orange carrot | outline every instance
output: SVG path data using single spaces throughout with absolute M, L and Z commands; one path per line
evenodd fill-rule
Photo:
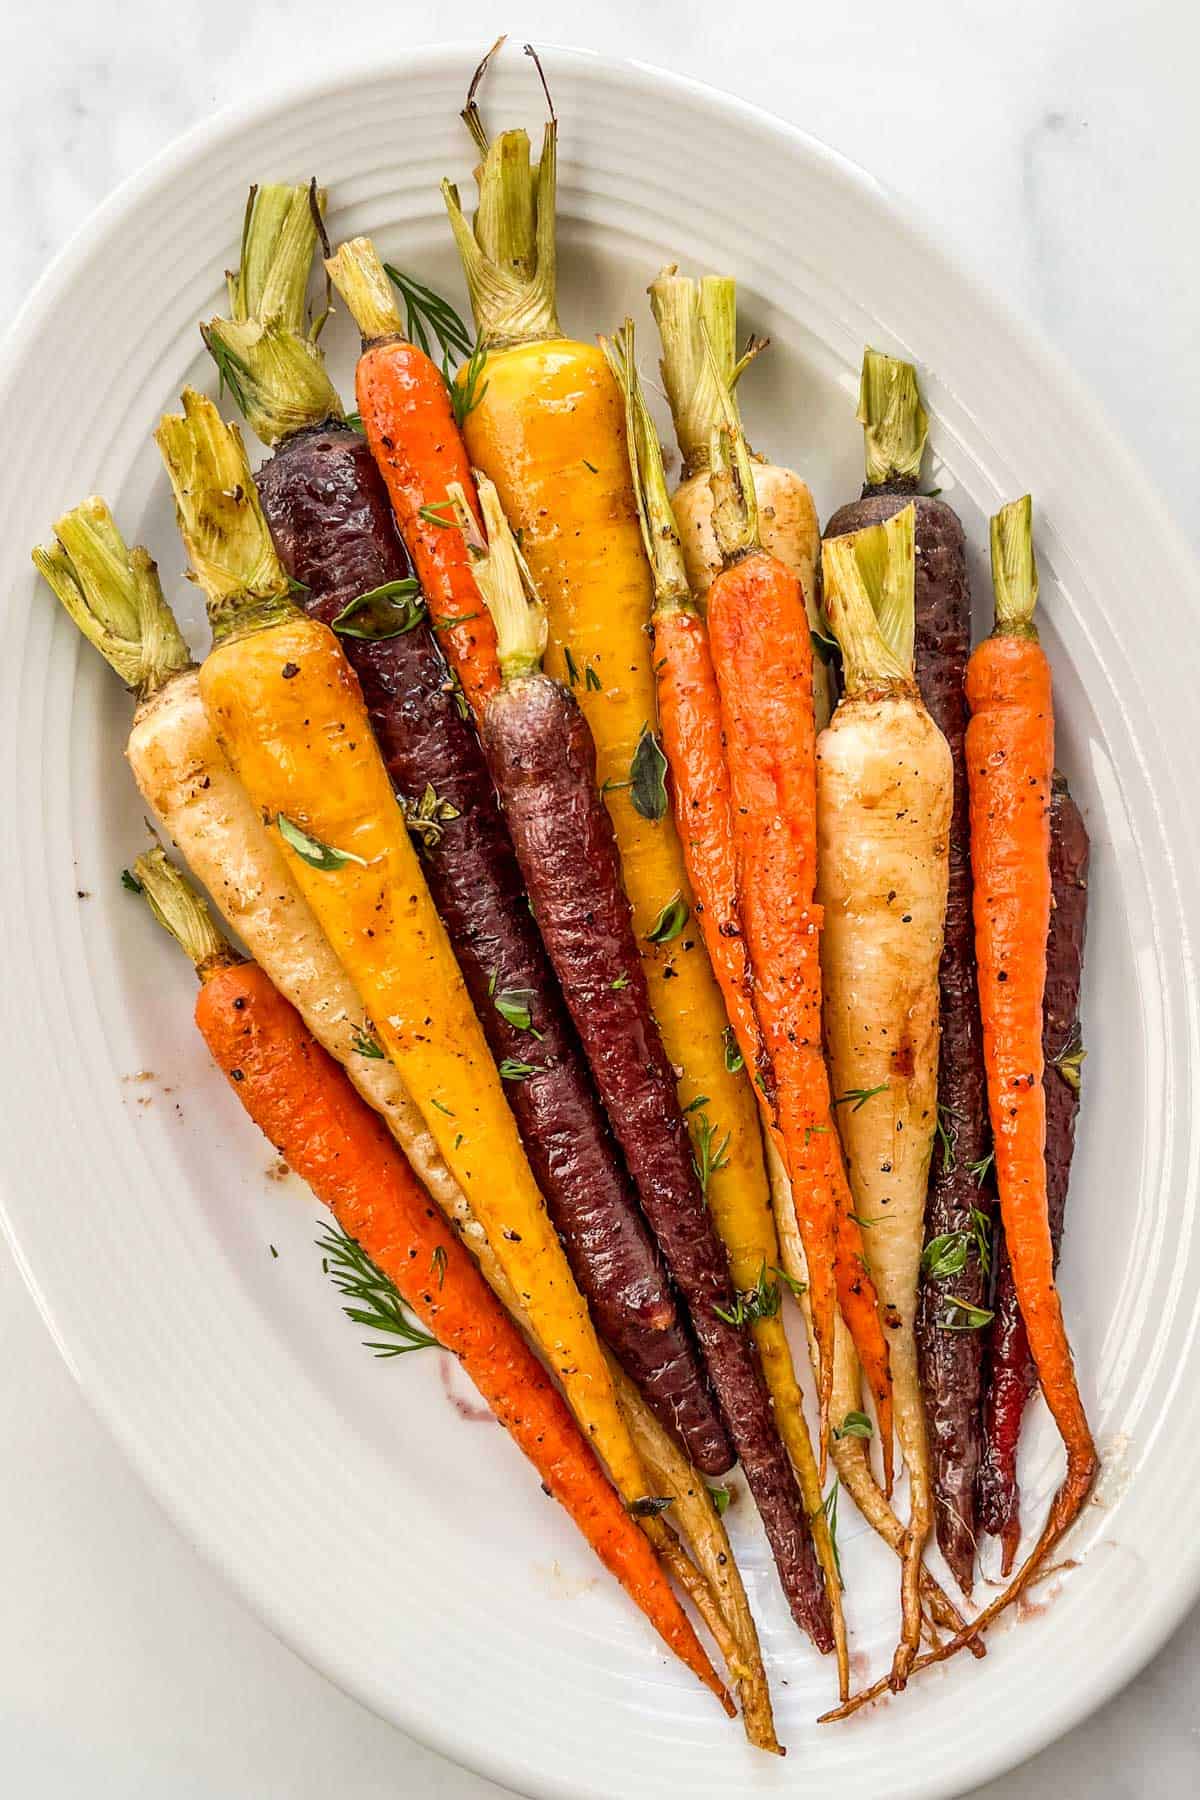
M 396 1289 L 427 1330 L 458 1359 L 494 1413 L 538 1471 L 546 1490 L 563 1505 L 602 1561 L 682 1661 L 727 1706 L 725 1693 L 643 1534 L 608 1481 L 550 1378 L 493 1296 L 477 1268 L 398 1152 L 380 1118 L 356 1095 L 342 1069 L 326 1054 L 259 967 L 236 956 L 220 934 L 202 900 L 157 847 L 134 865 L 151 908 L 191 957 L 201 982 L 194 1017 L 210 1051 L 250 1117 Z
M 996 630 L 973 654 L 967 671 L 967 694 L 972 713 L 966 741 L 970 793 L 975 925 L 983 1035 L 999 1197 L 1015 1287 L 1044 1395 L 1067 1447 L 1067 1471 L 1035 1557 L 1069 1525 L 1086 1499 L 1097 1465 L 1095 1447 L 1079 1393 L 1054 1276 L 1046 1191 L 1042 1026 L 1051 891 L 1049 822 L 1054 759 L 1054 726 L 1050 668 L 1032 621 L 1037 594 L 1029 496 L 1002 509 L 992 522 L 992 557 L 996 596 Z M 1028 1579 L 1029 1562 L 1012 1587 Z
M 985 1628 L 1026 1589 L 1042 1562 L 1080 1513 L 1098 1469 L 1098 1457 L 1078 1388 L 1055 1281 L 1046 1189 L 1042 1029 L 1051 890 L 1049 821 L 1054 759 L 1052 677 L 1033 622 L 1038 586 L 1033 550 L 1031 500 L 1028 496 L 1003 508 L 990 522 L 996 605 L 994 633 L 972 653 L 967 672 L 967 696 L 972 715 L 966 734 L 977 963 L 988 1093 L 1001 1212 L 1017 1296 L 1042 1390 L 1066 1446 L 1067 1470 L 1037 1542 L 1011 1582 L 967 1628 L 973 1635 Z M 912 1664 L 914 1671 L 954 1654 L 968 1641 L 962 1631 Z M 884 1680 L 826 1717 L 842 1718 L 886 1689 Z
M 727 564 L 708 592 L 708 625 L 730 781 L 730 824 L 735 848 L 740 909 L 753 975 L 753 1002 L 774 1074 L 773 1100 L 808 1264 L 813 1325 L 818 1348 L 823 1453 L 827 1444 L 835 1313 L 840 1304 L 875 1399 L 888 1491 L 892 1476 L 892 1411 L 889 1357 L 834 1121 L 821 1032 L 820 909 L 816 902 L 816 771 L 810 630 L 799 580 L 780 560 L 761 551 L 744 442 L 737 429 L 721 433 L 714 457 L 714 521 Z
M 472 473 L 446 377 L 424 350 L 406 340 L 400 314 L 387 277 L 370 239 L 362 238 L 343 244 L 325 266 L 362 332 L 364 347 L 356 372 L 356 398 L 367 441 L 384 480 L 401 534 L 412 558 L 439 641 L 476 713 L 500 684 L 493 623 L 480 598 L 461 533 L 455 527 L 447 497 L 451 484 L 460 485 L 479 518 Z M 465 386 L 468 393 L 481 382 L 481 358 L 472 357 Z

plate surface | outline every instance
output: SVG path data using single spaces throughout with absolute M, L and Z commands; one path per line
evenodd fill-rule
M 986 625 L 986 515 L 1028 487 L 1038 500 L 1044 634 L 1056 670 L 1061 761 L 1086 812 L 1095 850 L 1084 1025 L 1089 1057 L 1062 1284 L 1083 1383 L 1107 1463 L 1100 1493 L 1069 1547 L 1078 1561 L 993 1640 L 989 1662 L 932 1672 L 903 1699 L 836 1729 L 811 1723 L 831 1699 L 831 1675 L 791 1628 L 746 1501 L 729 1516 L 767 1649 L 787 1763 L 755 1757 L 657 1647 L 494 1426 L 481 1421 L 439 1356 L 372 1362 L 342 1317 L 313 1245 L 319 1212 L 232 1105 L 191 1027 L 188 971 L 116 880 L 143 843 L 140 806 L 121 762 L 129 702 L 34 579 L 26 553 L 60 511 L 94 489 L 108 496 L 128 538 L 147 541 L 199 649 L 204 641 L 149 431 L 187 379 L 212 387 L 195 322 L 219 308 L 249 180 L 318 177 L 329 186 L 331 234 L 371 231 L 389 257 L 461 297 L 436 182 L 469 178 L 470 150 L 457 116 L 474 51 L 444 48 L 292 93 L 194 132 L 108 203 L 39 285 L 0 358 L 0 397 L 20 448 L 0 489 L 3 914 L 3 1214 L 14 1248 L 64 1356 L 122 1444 L 183 1529 L 289 1643 L 365 1703 L 440 1750 L 527 1795 L 638 1800 L 685 1788 L 696 1800 L 837 1784 L 841 1796 L 958 1794 L 1030 1753 L 1097 1705 L 1159 1645 L 1200 1587 L 1192 1504 L 1200 1441 L 1197 1206 L 1196 836 L 1183 798 L 1194 773 L 1196 567 L 1139 475 L 1071 376 L 864 177 L 787 125 L 664 73 L 561 51 L 547 57 L 561 124 L 563 322 L 585 337 L 634 312 L 652 363 L 644 284 L 665 260 L 739 275 L 743 321 L 775 341 L 745 396 L 756 442 L 809 475 L 823 517 L 858 490 L 861 449 L 853 402 L 864 340 L 917 360 L 932 421 L 932 481 L 962 513 L 974 554 L 979 625 Z M 857 1672 L 882 1667 L 895 1625 L 894 1568 L 843 1500 L 840 1529 Z M 539 124 L 539 99 L 530 67 L 514 55 L 498 62 L 485 97 L 490 120 Z M 1022 1466 L 1031 1513 L 1045 1504 L 1060 1468 L 1051 1430 L 1038 1418 Z M 342 317 L 329 331 L 333 369 L 347 393 L 355 345 Z

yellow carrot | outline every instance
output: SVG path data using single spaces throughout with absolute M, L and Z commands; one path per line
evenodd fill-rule
M 449 183 L 443 189 L 470 290 L 481 345 L 471 376 L 459 375 L 466 411 L 462 428 L 472 463 L 493 481 L 550 616 L 546 671 L 574 689 L 596 744 L 597 774 L 612 816 L 653 1010 L 694 1128 L 725 1149 L 711 1173 L 710 1198 L 716 1210 L 735 1189 L 748 1207 L 767 1213 L 769 1200 L 754 1096 L 739 1059 L 693 911 L 694 902 L 665 789 L 650 641 L 645 633 L 654 595 L 627 461 L 623 397 L 600 348 L 562 337 L 555 306 L 555 123 L 547 124 L 540 163 L 533 169 L 525 132 L 505 132 L 489 146 L 470 107 L 481 152 L 479 209 L 472 230 Z
M 169 472 L 193 572 L 207 595 L 215 646 L 201 670 L 201 692 L 216 734 L 369 1011 L 381 1043 L 412 1093 L 447 1164 L 484 1231 L 574 1409 L 627 1500 L 647 1494 L 644 1471 L 616 1403 L 607 1365 L 523 1153 L 503 1092 L 370 730 L 361 692 L 332 631 L 296 610 L 261 512 L 239 433 L 223 424 L 211 402 L 186 389 L 183 417 L 164 417 L 156 435 Z

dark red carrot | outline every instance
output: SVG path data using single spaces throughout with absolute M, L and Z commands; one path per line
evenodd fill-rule
M 792 1614 L 823 1652 L 833 1648 L 829 1609 L 796 1481 L 778 1437 L 750 1332 L 752 1302 L 736 1292 L 705 1201 L 704 1182 L 722 1153 L 720 1143 L 705 1139 L 697 1165 L 676 1091 L 676 1078 L 653 1018 L 610 817 L 597 788 L 595 751 L 587 724 L 571 692 L 541 672 L 545 611 L 532 595 L 491 483 L 482 481 L 478 492 L 491 540 L 487 549 L 475 533 L 476 577 L 496 623 L 503 686 L 487 703 L 483 721 L 484 742 L 540 928 L 646 1214 L 691 1317 L 747 1481 L 763 1520 Z M 676 904 L 666 908 L 656 928 L 667 938 L 686 923 Z M 471 515 L 460 501 L 460 520 L 471 537 Z
M 335 628 L 360 683 L 383 759 L 423 852 L 424 872 L 495 1060 L 509 1078 L 506 1089 L 529 1159 L 598 1328 L 664 1423 L 679 1433 L 698 1468 L 713 1476 L 730 1467 L 731 1449 L 700 1361 L 617 1150 L 524 895 L 523 884 L 475 731 L 432 632 L 378 469 L 363 438 L 338 419 L 303 424 L 304 392 L 285 393 L 289 364 L 278 361 L 260 375 L 258 388 L 288 425 L 275 433 L 280 446 L 255 478 L 276 548 L 309 613 Z M 253 214 L 247 249 L 257 249 Z
M 916 1331 L 928 1429 L 937 1542 L 964 1593 L 972 1590 L 976 1533 L 975 1480 L 981 1449 L 982 1329 L 944 1329 L 945 1318 L 980 1317 L 986 1311 L 994 1198 L 975 963 L 965 741 L 965 676 L 970 647 L 970 595 L 963 529 L 957 516 L 943 500 L 917 492 L 927 424 L 912 366 L 868 349 L 864 357 L 859 416 L 865 427 L 868 478 L 860 500 L 838 510 L 825 529 L 829 539 L 884 521 L 911 503 L 915 512 L 914 669 L 924 704 L 950 746 L 955 774 L 945 935 L 939 974 L 941 1038 L 938 1077 L 939 1134 L 931 1163 L 926 1209 L 926 1246 Z M 969 1312 L 950 1306 L 951 1298 L 966 1302 Z
M 1089 852 L 1088 832 L 1063 775 L 1056 774 L 1052 790 L 1050 825 L 1052 908 L 1048 938 L 1043 1037 L 1045 1063 L 1047 1196 L 1050 1227 L 1056 1258 L 1061 1241 L 1080 1094 L 1081 1043 L 1079 1007 L 1086 925 Z M 1020 1497 L 1015 1464 L 1025 1408 L 1038 1383 L 1004 1242 L 999 1233 L 994 1320 L 989 1333 L 984 1419 L 984 1450 L 976 1483 L 979 1529 L 1001 1538 L 1004 1575 L 1011 1569 L 1020 1540 Z
M 157 848 L 134 865 L 150 906 L 191 957 L 202 984 L 194 1016 L 209 1049 L 246 1111 L 296 1174 L 302 1177 L 441 1345 L 454 1353 L 494 1413 L 534 1465 L 547 1493 L 563 1505 L 603 1561 L 672 1649 L 732 1713 L 732 1708 L 644 1535 L 611 1485 L 552 1382 L 394 1145 L 385 1127 L 257 965 L 237 958 L 219 934 L 202 901 Z

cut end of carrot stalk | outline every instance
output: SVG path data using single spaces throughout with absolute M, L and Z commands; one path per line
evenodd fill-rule
M 352 316 L 365 344 L 395 336 L 404 337 L 404 326 L 392 287 L 372 240 L 365 236 L 343 242 L 333 256 L 326 258 L 325 269 Z
M 914 365 L 868 347 L 864 352 L 857 416 L 864 429 L 867 485 L 876 487 L 899 480 L 918 478 L 927 438 L 928 420 L 921 402 Z
M 325 196 L 315 185 L 293 187 L 271 184 L 251 189 L 244 227 L 239 269 L 229 276 L 230 318 L 215 318 L 200 329 L 223 384 L 261 441 L 270 445 L 305 428 L 342 415 L 342 409 L 316 344 L 329 306 L 314 318 L 307 317 L 306 294 Z
M 222 968 L 234 966 L 240 961 L 217 926 L 208 905 L 182 873 L 166 856 L 160 845 L 156 844 L 136 860 L 133 871 L 152 914 L 182 948 L 203 982 Z
M 685 479 L 710 467 L 711 434 L 726 420 L 728 404 L 741 369 L 736 357 L 736 288 L 732 277 L 708 275 L 701 282 L 679 274 L 671 264 L 651 283 L 648 291 L 661 342 L 660 369 L 675 427 Z
M 548 638 L 547 610 L 536 590 L 530 570 L 519 550 L 492 481 L 476 473 L 477 492 L 487 534 L 485 540 L 460 484 L 453 484 L 448 492 L 471 559 L 476 583 L 496 629 L 497 653 L 503 680 L 508 681 L 540 670 Z
M 646 404 L 636 364 L 634 324 L 628 317 L 612 340 L 602 337 L 599 341 L 624 397 L 627 447 L 645 551 L 653 573 L 656 609 L 663 611 L 693 608 L 693 604 L 680 539 L 669 496 L 660 440 Z
M 172 676 L 192 666 L 192 658 L 162 591 L 155 562 L 143 547 L 128 549 L 104 500 L 94 495 L 56 521 L 54 542 L 32 550 L 33 563 L 83 635 L 104 657 L 129 689 L 142 699 L 155 692 Z
M 1037 636 L 1033 619 L 1039 590 L 1038 575 L 1033 545 L 1031 495 L 1026 495 L 1001 508 L 991 519 L 990 534 L 991 561 L 995 600 L 995 632 L 1001 635 Z
M 724 423 L 713 431 L 710 441 L 710 470 L 709 483 L 713 501 L 712 520 L 717 544 L 726 565 L 760 547 L 757 500 L 751 460 L 745 438 L 731 404 L 729 413 Z
M 914 560 L 914 507 L 906 507 L 884 523 L 824 541 L 822 551 L 826 611 L 843 655 L 846 694 L 851 697 L 869 688 L 897 684 L 912 687 Z
M 195 578 L 206 594 L 215 641 L 292 615 L 296 609 L 290 597 L 290 583 L 276 554 L 238 427 L 223 422 L 213 402 L 190 387 L 182 392 L 183 415 L 163 415 L 155 435 L 174 493 L 177 519 Z
M 557 125 L 553 117 L 545 125 L 541 160 L 533 166 L 527 134 L 522 130 L 504 132 L 489 143 L 481 142 L 482 160 L 476 172 L 480 199 L 473 225 L 466 220 L 455 185 L 444 180 L 442 192 L 464 270 L 480 342 L 489 347 L 539 341 L 560 335 L 556 307 L 556 237 L 555 228 Z

